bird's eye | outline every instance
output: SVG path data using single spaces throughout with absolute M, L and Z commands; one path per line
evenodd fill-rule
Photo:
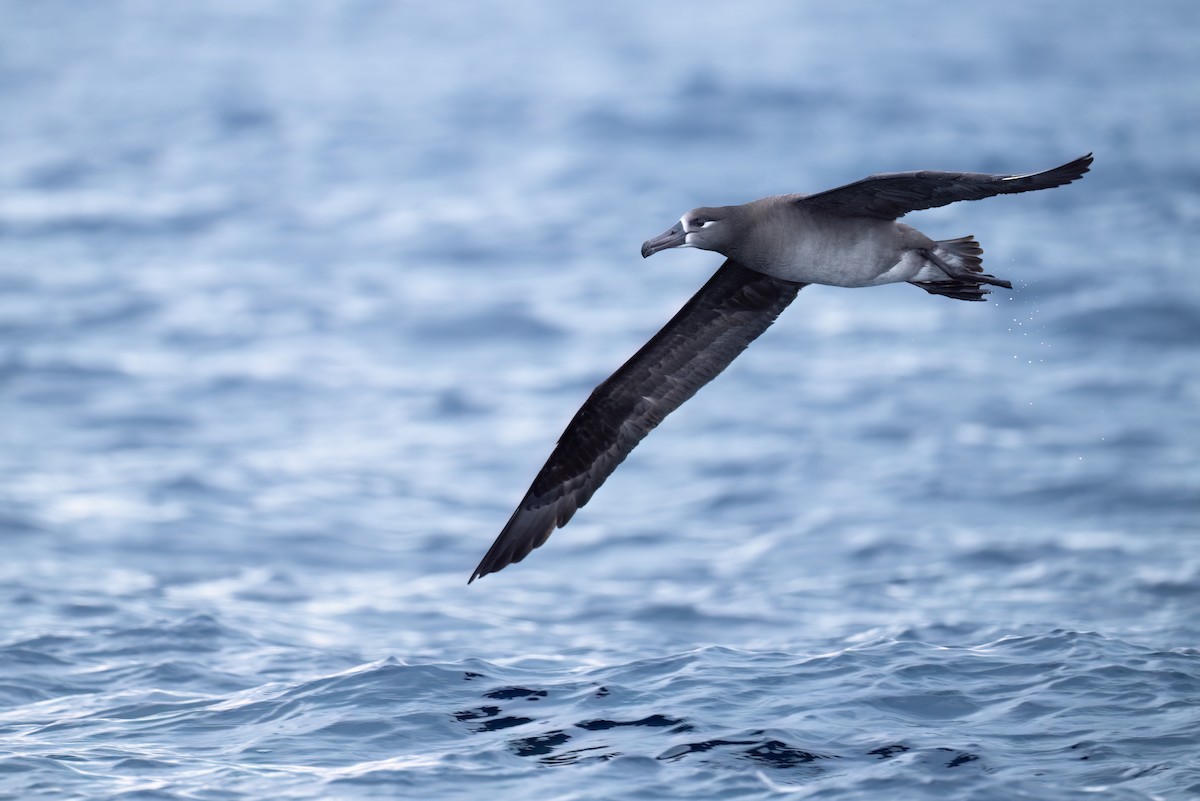
M 691 222 L 693 227 L 699 228 L 704 226 L 708 222 L 702 218 L 693 218 Z

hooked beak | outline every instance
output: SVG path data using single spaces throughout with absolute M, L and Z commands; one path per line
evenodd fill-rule
M 645 241 L 641 249 L 641 255 L 645 258 L 659 251 L 684 245 L 686 241 L 686 233 L 681 222 L 677 222 L 675 225 L 662 234 Z

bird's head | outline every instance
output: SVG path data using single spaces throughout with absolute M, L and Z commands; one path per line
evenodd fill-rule
M 662 250 L 679 247 L 692 247 L 719 252 L 725 254 L 730 238 L 728 208 L 713 208 L 703 207 L 689 211 L 673 226 L 663 233 L 646 241 L 641 248 L 641 253 L 644 258 Z

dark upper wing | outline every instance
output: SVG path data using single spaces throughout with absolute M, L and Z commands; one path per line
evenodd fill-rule
M 1072 182 L 1087 172 L 1093 160 L 1092 155 L 1088 154 L 1067 164 L 1035 174 L 1014 176 L 930 171 L 879 174 L 836 188 L 799 198 L 794 202 L 803 207 L 844 216 L 858 216 L 894 220 L 912 211 L 937 207 L 964 200 L 977 200 L 1001 194 L 1018 193 L 1056 187 Z
M 471 577 L 470 581 L 519 561 L 545 542 L 555 528 L 565 525 L 631 451 L 660 422 L 731 363 L 734 358 L 769 327 L 805 284 L 775 279 L 727 260 L 719 270 L 645 346 L 595 389 L 567 427 L 551 455 L 508 522 Z

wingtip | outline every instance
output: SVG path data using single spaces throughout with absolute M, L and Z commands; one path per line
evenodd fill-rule
M 487 559 L 485 558 L 474 570 L 467 583 L 468 585 L 472 584 L 475 580 L 495 571 L 494 569 L 487 564 Z
M 530 508 L 528 496 L 517 508 L 506 525 L 476 568 L 468 584 L 486 575 L 500 571 L 512 564 L 520 562 L 533 550 L 544 544 L 554 530 L 568 520 L 579 504 L 570 499 L 566 508 L 552 504 Z
M 1090 168 L 1094 161 L 1093 153 L 1090 152 L 1056 169 L 1067 173 L 1071 173 L 1072 175 L 1067 182 L 1073 182 L 1091 170 Z
M 1083 156 L 1055 167 L 1040 172 L 1002 177 L 1000 182 L 1008 187 L 999 191 L 1004 194 L 1024 192 L 1059 187 L 1078 180 L 1089 171 L 1094 159 L 1093 154 L 1089 152 Z

